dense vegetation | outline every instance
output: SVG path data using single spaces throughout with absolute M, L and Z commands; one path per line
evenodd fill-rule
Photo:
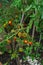
M 11 56 L 10 59 L 15 59 L 21 57 L 20 55 L 22 54 L 22 59 L 25 60 L 26 60 L 26 57 L 29 56 L 33 59 L 32 60 L 35 58 L 39 60 L 41 63 L 41 65 L 43 65 L 43 0 L 0 0 L 0 50 L 2 53 L 3 54 L 6 52 L 8 52 L 10 55 Z M 8 61 L 7 62 L 8 64 Z

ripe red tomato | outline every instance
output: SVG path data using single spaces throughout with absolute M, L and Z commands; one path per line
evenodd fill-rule
M 29 42 L 30 45 L 32 45 L 32 42 Z
M 29 42 L 26 40 L 24 40 L 24 43 L 27 44 Z
M 12 25 L 12 21 L 9 21 L 8 24 L 11 25 Z

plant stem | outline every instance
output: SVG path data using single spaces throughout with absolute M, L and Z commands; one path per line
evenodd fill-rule
M 41 38 L 42 34 L 40 34 L 39 43 L 41 42 Z
M 0 43 L 0 44 L 11 38 L 16 35 L 19 31 L 24 30 L 26 28 L 23 28 L 19 29 L 17 33 L 15 33 L 8 38 L 4 40 L 1 42 Z
M 22 65 L 20 62 L 19 56 L 16 61 L 17 61 L 17 65 Z
M 33 25 L 32 37 L 32 41 L 34 39 L 35 29 L 35 25 Z
M 13 53 L 13 46 L 14 45 L 10 44 L 12 53 Z
M 24 13 L 23 11 L 21 21 L 20 21 L 22 24 L 24 17 Z

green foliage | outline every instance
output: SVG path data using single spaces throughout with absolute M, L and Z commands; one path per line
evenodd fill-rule
M 3 32 L 5 32 L 4 37 L 2 41 L 0 41 L 0 51 L 4 52 L 7 51 L 6 45 L 7 46 L 8 45 L 12 46 L 10 45 L 12 44 L 14 46 L 13 44 L 14 40 L 13 37 L 16 37 L 17 38 L 16 41 L 18 44 L 14 47 L 17 47 L 16 49 L 13 48 L 14 51 L 11 55 L 11 59 L 16 58 L 19 56 L 18 51 L 18 47 L 20 47 L 21 47 L 24 49 L 23 52 L 24 50 L 25 56 L 22 57 L 25 59 L 25 57 L 29 55 L 32 59 L 33 61 L 34 58 L 38 58 L 39 59 L 41 54 L 39 54 L 38 49 L 40 48 L 42 51 L 42 46 L 41 45 L 42 43 L 38 41 L 37 43 L 36 39 L 34 39 L 32 40 L 32 35 L 29 34 L 29 33 L 32 28 L 34 24 L 35 25 L 35 29 L 34 33 L 35 31 L 41 35 L 41 40 L 43 40 L 43 0 L 10 0 L 12 1 L 8 0 L 1 0 L 0 3 L 1 1 L 0 12 L 0 34 L 1 36 Z M 21 37 L 18 36 L 19 31 L 20 32 L 22 32 L 22 36 L 24 31 L 27 35 L 28 36 L 24 38 L 23 36 Z M 6 26 L 6 30 L 11 32 L 6 33 L 4 28 L 4 24 L 7 24 L 8 26 Z M 9 39 L 13 42 L 11 44 L 10 44 L 7 43 L 7 39 L 8 41 Z M 9 23 L 8 25 L 9 21 L 11 21 L 13 26 L 9 26 Z M 28 41 L 28 43 L 26 44 L 25 45 L 23 41 L 26 40 Z M 22 23 L 21 23 L 23 12 L 24 14 L 24 15 Z M 26 45 L 27 45 L 26 47 L 27 48 L 24 48 L 22 47 Z M 34 48 L 34 53 L 32 52 L 33 50 L 33 46 Z M 32 42 L 32 45 L 29 44 L 30 41 L 31 43 Z M 18 25 L 20 25 L 19 29 L 18 26 Z M 30 18 L 30 20 L 27 19 Z M 33 31 L 32 29 L 32 31 L 31 34 Z M 13 33 L 12 31 L 13 29 Z M 27 26 L 24 26 L 25 25 Z M 39 39 L 40 41 L 40 38 Z
M 17 52 L 15 52 L 11 55 L 11 59 L 19 58 L 18 57 L 18 56 Z

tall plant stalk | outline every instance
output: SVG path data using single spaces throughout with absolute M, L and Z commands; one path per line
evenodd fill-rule
M 24 16 L 24 12 L 23 11 L 21 21 L 19 22 L 23 23 Z
M 35 29 L 35 25 L 33 25 L 32 36 L 32 41 L 34 39 Z

